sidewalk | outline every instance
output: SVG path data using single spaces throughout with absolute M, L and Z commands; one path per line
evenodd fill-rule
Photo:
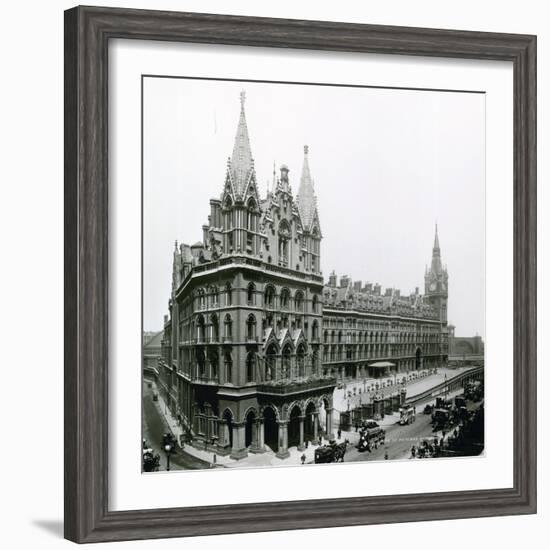
M 289 447 L 290 456 L 284 459 L 277 458 L 274 452 L 268 449 L 266 452 L 257 454 L 249 453 L 247 457 L 239 460 L 233 459 L 228 455 L 224 456 L 208 451 L 198 449 L 189 444 L 185 444 L 184 451 L 188 454 L 194 457 L 210 463 L 215 467 L 219 467 L 232 468 L 274 466 L 288 465 L 289 466 L 300 465 L 302 453 L 306 455 L 306 463 L 313 463 L 315 450 L 319 446 L 311 444 L 303 451 L 298 451 L 297 447 Z M 177 439 L 179 443 L 183 431 L 165 403 L 163 397 L 158 393 L 158 408 L 163 415 L 170 429 Z M 343 442 L 346 437 L 342 437 L 338 442 Z M 324 439 L 322 444 L 326 444 L 328 440 Z

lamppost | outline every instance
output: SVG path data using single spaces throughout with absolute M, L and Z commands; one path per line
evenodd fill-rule
M 445 372 L 444 379 L 445 385 L 444 387 L 445 401 L 447 400 L 448 389 L 447 384 L 447 375 Z
M 173 448 L 171 444 L 167 443 L 164 447 L 165 452 L 166 454 L 167 462 L 167 466 L 166 470 L 169 471 L 170 471 L 170 456 Z

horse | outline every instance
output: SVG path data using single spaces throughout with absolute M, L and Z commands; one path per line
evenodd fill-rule
M 344 442 L 339 444 L 334 447 L 334 452 L 333 456 L 334 458 L 334 462 L 344 462 L 344 457 L 349 441 L 347 438 Z

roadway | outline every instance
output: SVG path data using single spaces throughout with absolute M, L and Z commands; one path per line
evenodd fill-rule
M 147 380 L 143 379 L 143 402 L 142 425 L 143 438 L 145 438 L 149 447 L 160 455 L 160 470 L 166 470 L 167 460 L 165 452 L 161 448 L 162 438 L 164 434 L 170 431 L 167 423 L 164 417 L 160 412 L 158 402 L 153 401 L 153 389 L 148 387 Z M 187 453 L 178 447 L 176 453 L 171 454 L 170 463 L 171 470 L 207 469 L 212 465 Z

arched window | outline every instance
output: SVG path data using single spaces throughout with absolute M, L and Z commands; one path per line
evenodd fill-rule
M 232 304 L 232 287 L 230 283 L 228 281 L 225 286 L 226 300 L 226 304 L 227 306 L 231 306 Z
M 279 237 L 278 242 L 279 264 L 286 267 L 288 265 L 289 251 L 289 242 L 291 238 L 291 231 L 289 225 L 287 221 L 283 219 L 279 225 L 279 232 L 278 230 Z
M 253 382 L 255 377 L 254 378 L 255 360 L 255 355 L 252 351 L 247 354 L 246 361 L 246 371 L 247 377 L 246 381 L 249 382 Z
M 230 315 L 228 314 L 227 313 L 224 319 L 224 338 L 229 341 L 233 340 L 232 339 L 232 320 Z
M 254 199 L 250 198 L 247 204 L 247 227 L 248 231 L 256 231 L 256 203 Z
M 248 318 L 247 321 L 247 337 L 249 341 L 256 341 L 256 320 L 255 316 L 251 314 Z
M 204 289 L 203 290 L 202 288 L 197 291 L 199 304 L 198 305 L 201 310 L 206 308 L 206 299 Z
M 196 357 L 197 361 L 198 373 L 197 373 L 199 378 L 204 378 L 205 376 L 205 369 L 206 367 L 205 362 L 205 358 L 204 353 L 202 349 L 198 349 L 197 352 Z
M 247 288 L 247 301 L 248 305 L 254 305 L 255 287 L 254 283 L 250 282 Z
M 296 359 L 297 365 L 298 377 L 304 377 L 305 375 L 305 351 L 304 346 L 300 345 L 297 351 Z
M 312 326 L 312 339 L 314 340 L 318 339 L 319 335 L 318 334 L 318 324 L 317 320 L 314 320 Z
M 210 368 L 211 378 L 216 379 L 218 378 L 218 373 L 219 359 L 218 354 L 216 350 L 211 350 L 209 357 L 210 363 Z
M 272 285 L 268 285 L 265 289 L 264 296 L 265 307 L 270 308 L 274 307 L 274 302 L 275 290 L 273 286 Z
M 212 327 L 212 335 L 211 333 L 212 342 L 218 342 L 219 340 L 219 324 L 217 315 L 213 314 L 210 318 L 210 322 Z
M 304 296 L 302 292 L 301 291 L 297 291 L 294 298 L 294 307 L 296 311 L 300 312 L 303 310 Z
M 284 287 L 281 291 L 280 298 L 280 304 L 282 308 L 287 309 L 288 309 L 289 305 L 290 293 L 288 289 Z
M 317 313 L 318 311 L 318 299 L 317 295 L 314 295 L 312 299 L 312 309 L 313 313 Z
M 274 380 L 276 375 L 276 348 L 274 344 L 271 344 L 267 351 L 266 356 L 266 381 Z
M 226 351 L 224 356 L 225 378 L 226 383 L 232 383 L 233 369 L 233 365 L 231 353 L 228 351 Z
M 282 355 L 282 378 L 288 378 L 291 373 L 291 347 L 287 344 L 284 349 Z
M 205 342 L 206 338 L 206 328 L 204 316 L 200 315 L 197 320 L 197 340 L 200 344 L 201 343 Z
M 218 307 L 218 298 L 219 292 L 218 294 L 218 289 L 216 286 L 212 286 L 214 287 L 211 287 L 211 301 L 212 307 Z

